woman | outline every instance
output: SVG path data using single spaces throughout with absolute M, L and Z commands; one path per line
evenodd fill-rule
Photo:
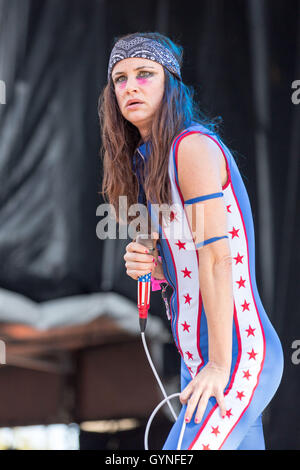
M 108 69 L 108 83 L 103 91 L 99 105 L 104 161 L 103 192 L 119 213 L 119 196 L 126 195 L 128 207 L 138 201 L 146 204 L 152 219 L 157 223 L 159 240 L 155 256 L 145 253 L 145 247 L 134 241 L 127 245 L 125 257 L 127 273 L 133 279 L 150 272 L 155 279 L 165 279 L 173 289 L 171 300 L 171 328 L 176 346 L 181 356 L 181 402 L 183 406 L 176 422 L 172 428 L 163 449 L 175 449 L 184 419 L 186 426 L 181 449 L 265 449 L 261 415 L 278 388 L 283 371 L 283 357 L 281 345 L 261 302 L 256 286 L 254 232 L 250 202 L 239 171 L 231 153 L 218 135 L 216 122 L 207 120 L 196 108 L 191 90 L 183 84 L 181 76 L 182 48 L 160 33 L 135 33 L 118 39 L 111 52 Z M 168 216 L 159 220 L 153 204 L 169 204 Z

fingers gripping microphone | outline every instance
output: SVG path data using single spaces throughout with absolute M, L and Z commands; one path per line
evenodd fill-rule
M 137 299 L 139 316 L 139 320 L 141 332 L 145 331 L 147 321 L 148 311 L 150 307 L 151 278 L 151 272 L 143 275 L 138 278 L 138 292 Z M 139 234 L 136 239 L 136 242 L 146 247 L 149 251 L 153 253 L 155 249 L 153 241 L 148 234 Z
M 151 279 L 151 273 L 147 274 L 139 277 L 138 282 L 138 302 L 139 320 L 141 332 L 144 332 L 146 327 L 148 312 L 150 305 L 150 301 Z

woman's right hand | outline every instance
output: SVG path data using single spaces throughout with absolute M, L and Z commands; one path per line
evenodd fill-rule
M 134 241 L 133 241 L 126 246 L 126 253 L 124 256 L 126 270 L 126 274 L 135 280 L 137 280 L 141 276 L 151 272 L 153 274 L 157 265 L 157 249 L 153 252 L 148 252 L 146 247 Z

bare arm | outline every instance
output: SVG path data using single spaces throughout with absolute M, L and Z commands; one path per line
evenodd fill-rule
M 233 290 L 232 285 L 232 266 L 231 253 L 228 238 L 222 238 L 212 241 L 216 238 L 227 236 L 227 216 L 223 197 L 219 196 L 185 206 L 187 217 L 192 230 L 195 243 L 198 247 L 199 265 L 199 283 L 207 320 L 208 330 L 209 362 L 191 382 L 181 394 L 181 403 L 186 403 L 189 398 L 186 415 L 190 418 L 196 406 L 199 402 L 196 418 L 201 419 L 210 396 L 215 396 L 220 406 L 222 415 L 226 412 L 223 391 L 229 379 L 232 353 Z M 220 149 L 209 137 L 198 134 L 193 134 L 184 138 L 180 144 L 178 154 L 178 179 L 184 201 L 190 201 L 202 196 L 222 193 L 222 188 L 220 166 Z M 209 242 L 201 246 L 204 241 Z

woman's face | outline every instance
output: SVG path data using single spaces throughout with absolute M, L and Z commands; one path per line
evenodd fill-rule
M 127 58 L 118 62 L 114 67 L 112 71 L 112 78 L 114 85 L 115 93 L 120 110 L 125 119 L 129 121 L 138 128 L 141 135 L 144 140 L 149 134 L 153 117 L 160 105 L 164 92 L 164 83 L 165 79 L 163 66 L 156 62 L 148 59 L 140 58 Z M 128 105 L 129 100 L 138 100 L 141 102 L 136 105 Z

